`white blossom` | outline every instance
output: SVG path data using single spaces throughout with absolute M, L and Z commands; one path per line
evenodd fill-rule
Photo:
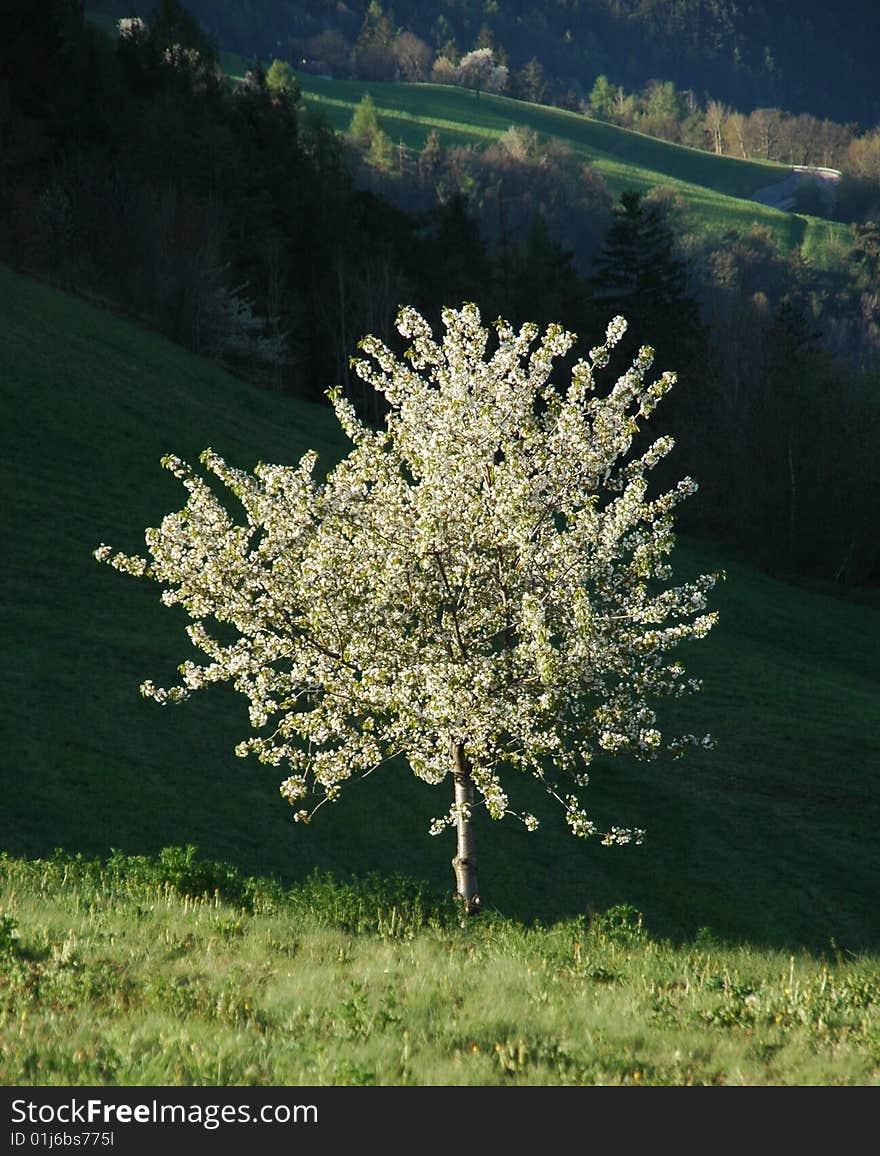
M 231 490 L 244 517 L 234 520 L 202 476 L 173 454 L 162 461 L 187 489 L 186 505 L 146 532 L 149 560 L 99 546 L 94 556 L 118 570 L 159 582 L 165 604 L 182 606 L 190 616 L 189 637 L 205 659 L 180 665 L 181 684 L 163 689 L 145 680 L 141 693 L 161 703 L 180 701 L 213 682 L 228 681 L 248 699 L 252 735 L 234 750 L 285 770 L 281 793 L 304 823 L 323 802 L 336 800 L 345 784 L 403 755 L 416 775 L 435 785 L 451 776 L 450 744 L 466 750 L 479 802 L 493 819 L 515 814 L 532 831 L 538 819 L 511 809 L 512 771 L 532 773 L 561 805 L 572 833 L 611 844 L 642 841 L 644 831 L 614 826 L 602 833 L 570 789 L 587 786 L 587 768 L 598 751 L 646 758 L 712 743 L 708 736 L 664 737 L 654 709 L 658 699 L 700 690 L 668 653 L 681 643 L 704 637 L 716 619 L 706 608 L 714 574 L 672 585 L 673 508 L 696 489 L 690 478 L 651 498 L 645 474 L 673 448 L 669 437 L 633 452 L 641 421 L 674 384 L 674 373 L 648 378 L 654 352 L 648 346 L 604 395 L 596 382 L 627 326 L 619 316 L 608 325 L 604 343 L 576 362 L 567 389 L 550 383 L 554 364 L 576 340 L 559 325 L 483 328 L 476 305 L 444 310 L 441 340 L 412 308 L 402 309 L 397 328 L 411 346 L 402 358 L 374 337 L 365 338 L 353 367 L 389 404 L 383 428 L 366 427 L 338 390 L 329 395 L 353 449 L 322 480 L 311 452 L 293 466 L 261 464 L 251 473 L 233 468 L 210 448 L 201 455 L 201 466 Z M 429 827 L 437 835 L 462 815 L 455 806 Z
M 139 17 L 128 17 L 117 20 L 117 33 L 120 39 L 135 41 L 143 39 L 148 36 L 148 27 L 145 21 Z

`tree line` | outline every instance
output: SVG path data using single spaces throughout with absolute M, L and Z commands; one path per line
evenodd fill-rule
M 796 30 L 790 14 L 757 2 L 746 13 L 724 0 L 691 0 L 660 6 L 641 0 L 569 0 L 535 10 L 514 0 L 483 10 L 465 0 L 446 0 L 441 10 L 427 4 L 383 6 L 380 0 L 361 0 L 342 6 L 316 0 L 304 5 L 281 0 L 190 0 L 190 7 L 216 42 L 256 58 L 293 60 L 299 68 L 338 78 L 355 78 L 374 82 L 425 81 L 507 93 L 516 98 L 565 108 L 653 136 L 723 155 L 842 169 L 846 178 L 834 210 L 839 220 L 866 220 L 880 213 L 880 107 L 872 103 L 874 60 L 865 45 L 866 29 L 829 21 L 823 6 L 799 4 Z M 828 216 L 828 207 L 804 192 L 802 210 Z M 127 16 L 133 4 L 104 0 L 106 7 Z M 795 31 L 799 52 L 792 53 L 790 40 Z M 880 36 L 880 14 L 867 15 L 868 22 L 877 21 Z
M 198 353 L 217 358 L 242 375 L 317 401 L 337 383 L 368 422 L 383 417 L 376 397 L 351 373 L 349 360 L 364 332 L 392 341 L 397 308 L 406 301 L 435 323 L 443 306 L 478 301 L 484 316 L 566 324 L 588 342 L 619 312 L 631 322 L 623 359 L 643 341 L 656 347 L 658 369 L 675 368 L 682 378 L 665 405 L 678 444 L 671 470 L 692 472 L 702 485 L 682 524 L 691 531 L 726 538 L 768 566 L 852 582 L 877 581 L 880 537 L 877 464 L 880 235 L 870 221 L 853 230 L 852 244 L 826 272 L 781 252 L 769 234 L 757 228 L 713 242 L 686 234 L 676 196 L 663 188 L 613 200 L 598 173 L 575 162 L 557 145 L 516 127 L 485 151 L 446 148 L 431 134 L 416 155 L 381 140 L 374 110 L 361 108 L 344 140 L 303 110 L 291 70 L 256 66 L 237 84 L 218 72 L 211 38 L 176 0 L 163 0 L 148 19 L 126 17 L 115 40 L 85 22 L 78 0 L 52 0 L 38 7 L 16 0 L 0 41 L 0 259 L 139 319 Z
M 369 0 L 233 0 L 190 0 L 190 8 L 221 45 L 248 56 L 322 59 L 334 68 L 349 67 L 353 50 L 360 66 L 374 61 L 388 27 L 419 39 L 433 55 L 450 57 L 489 45 L 515 78 L 533 60 L 538 61 L 553 100 L 585 96 L 596 77 L 604 73 L 629 92 L 642 90 L 650 79 L 659 77 L 742 110 L 770 106 L 866 126 L 880 123 L 880 97 L 876 84 L 876 44 L 880 38 L 880 10 L 865 4 L 849 15 L 818 0 L 786 4 L 771 0 L 676 0 L 676 4 L 644 0 L 552 0 L 538 5 L 529 0 L 494 0 L 489 4 L 465 0 L 379 2 Z M 131 0 L 102 0 L 101 7 L 125 17 L 133 11 Z

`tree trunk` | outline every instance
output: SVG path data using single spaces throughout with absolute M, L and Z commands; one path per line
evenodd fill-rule
M 465 917 L 479 913 L 481 904 L 477 882 L 475 844 L 473 820 L 474 786 L 470 765 L 466 757 L 463 745 L 459 743 L 452 743 L 452 753 L 454 776 L 454 800 L 459 809 L 456 822 L 457 840 L 456 856 L 452 860 L 457 886 L 457 895 L 462 905 Z

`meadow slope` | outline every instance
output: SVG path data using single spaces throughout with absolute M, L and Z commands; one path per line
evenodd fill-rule
M 776 163 L 715 155 L 591 119 L 575 112 L 488 93 L 477 93 L 457 87 L 424 83 L 379 83 L 360 80 L 338 80 L 297 72 L 305 106 L 322 117 L 338 132 L 347 131 L 356 106 L 367 92 L 373 98 L 381 124 L 394 143 L 420 151 L 430 130 L 436 130 L 444 144 L 485 147 L 515 124 L 533 129 L 542 139 L 555 138 L 565 144 L 577 159 L 597 168 L 615 199 L 627 188 L 645 192 L 658 186 L 673 189 L 685 204 L 684 221 L 696 234 L 720 236 L 731 230 L 744 232 L 756 225 L 769 229 L 784 251 L 800 250 L 806 258 L 821 264 L 830 249 L 839 249 L 849 239 L 847 225 L 804 214 L 780 211 L 751 199 L 755 192 L 790 175 L 790 167 Z M 233 79 L 240 79 L 253 62 L 235 53 L 220 51 L 220 68 Z M 87 8 L 87 18 L 114 36 L 117 19 L 99 8 Z
M 842 244 L 849 227 L 813 216 L 781 211 L 750 199 L 758 190 L 789 177 L 790 167 L 776 163 L 719 156 L 591 119 L 574 112 L 491 94 L 432 84 L 385 84 L 325 79 L 301 72 L 297 74 L 306 107 L 321 114 L 339 133 L 348 130 L 354 110 L 365 94 L 372 96 L 381 125 L 394 143 L 421 150 L 430 131 L 435 129 L 443 143 L 485 147 L 515 125 L 530 128 L 542 139 L 554 138 L 564 143 L 577 159 L 597 168 L 615 199 L 627 188 L 646 192 L 658 186 L 674 190 L 685 206 L 683 217 L 688 228 L 699 234 L 719 237 L 731 230 L 744 232 L 757 225 L 769 230 L 785 252 L 800 248 L 806 257 L 821 261 L 828 247 Z M 235 58 L 224 58 L 231 74 L 237 70 Z
M 3 422 L 2 693 L 4 706 L 0 771 L 0 848 L 15 855 L 44 856 L 56 847 L 91 854 L 155 852 L 164 845 L 189 843 L 246 871 L 302 880 L 315 866 L 338 875 L 399 872 L 449 890 L 451 843 L 426 836 L 429 819 L 447 808 L 446 794 L 391 769 L 352 788 L 308 828 L 293 825 L 272 771 L 234 757 L 233 745 L 248 732 L 245 701 L 222 688 L 166 711 L 138 697 L 140 680 L 170 681 L 187 650 L 182 617 L 160 606 L 157 590 L 97 565 L 91 552 L 101 541 L 136 553 L 144 529 L 183 502 L 178 483 L 159 467 L 159 456 L 171 450 L 190 460 L 208 444 L 235 463 L 250 468 L 258 459 L 290 462 L 312 446 L 328 464 L 344 450 L 329 410 L 251 387 L 136 326 L 0 267 L 0 394 Z M 527 783 L 512 783 L 513 801 L 531 805 L 545 820 L 535 836 L 510 823 L 479 825 L 481 884 L 490 907 L 523 920 L 562 918 L 629 902 L 642 911 L 651 933 L 689 938 L 703 925 L 732 940 L 855 951 L 880 945 L 875 873 L 880 843 L 878 601 L 787 585 L 721 556 L 707 545 L 683 541 L 678 550 L 679 574 L 726 566 L 729 577 L 714 599 L 721 625 L 685 659 L 690 673 L 705 678 L 705 694 L 681 707 L 688 730 L 714 732 L 718 748 L 672 764 L 598 764 L 586 800 L 599 822 L 647 827 L 649 840 L 640 848 L 607 849 L 569 839 L 559 814 L 531 798 Z M 653 422 L 662 431 L 662 406 Z

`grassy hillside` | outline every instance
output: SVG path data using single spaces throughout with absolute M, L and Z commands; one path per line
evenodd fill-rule
M 355 108 L 367 91 L 372 96 L 382 126 L 394 142 L 402 141 L 407 147 L 422 149 L 428 132 L 435 128 L 445 144 L 473 144 L 483 147 L 515 125 L 528 126 L 543 137 L 561 139 L 579 159 L 594 166 L 602 175 L 615 199 L 625 189 L 647 190 L 664 185 L 675 189 L 686 203 L 688 224 L 697 232 L 719 235 L 731 229 L 746 230 L 756 223 L 770 229 L 785 250 L 801 247 L 811 259 L 821 260 L 826 247 L 842 238 L 847 226 L 813 217 L 778 211 L 748 199 L 756 190 L 783 178 L 791 171 L 784 165 L 716 156 L 587 118 L 579 114 L 486 93 L 477 94 L 457 87 L 428 84 L 378 84 L 359 81 L 326 80 L 303 73 L 298 75 L 306 105 L 321 112 L 337 131 L 347 130 Z M 234 58 L 225 65 L 235 72 Z
M 321 114 L 338 131 L 346 131 L 358 102 L 368 91 L 374 100 L 381 124 L 395 143 L 421 150 L 429 132 L 436 129 L 444 143 L 485 146 L 515 124 L 529 127 L 545 138 L 554 137 L 564 142 L 578 158 L 598 168 L 615 199 L 626 188 L 646 191 L 659 185 L 674 188 L 686 202 L 688 225 L 697 232 L 719 235 L 731 229 L 746 230 L 756 223 L 769 228 L 785 251 L 800 249 L 809 260 L 822 263 L 829 248 L 838 246 L 846 239 L 847 226 L 815 217 L 779 211 L 750 200 L 753 192 L 787 176 L 791 169 L 775 163 L 720 157 L 586 118 L 580 114 L 487 93 L 477 94 L 457 87 L 428 84 L 390 84 L 322 79 L 302 72 L 298 76 L 306 105 Z M 252 62 L 235 53 L 221 51 L 220 66 L 231 77 L 241 77 Z M 114 35 L 116 19 L 99 8 L 88 8 L 87 18 Z
M 877 1085 L 880 1080 L 880 966 L 876 957 L 825 959 L 721 944 L 705 933 L 679 947 L 647 937 L 634 912 L 620 908 L 590 922 L 576 918 L 545 930 L 487 917 L 460 928 L 449 905 L 400 884 L 349 887 L 313 879 L 286 892 L 170 849 L 156 860 L 116 857 L 105 865 L 60 856 L 37 862 L 0 858 L 0 1085 L 199 1086 L 492 1085 Z M 321 1118 L 322 1137 L 333 1121 Z
M 315 866 L 338 873 L 397 872 L 451 889 L 450 839 L 427 837 L 428 818 L 445 810 L 447 798 L 407 774 L 376 775 L 349 790 L 310 827 L 294 826 L 272 772 L 231 752 L 248 727 L 244 700 L 219 688 L 177 708 L 161 709 L 136 693 L 141 679 L 170 680 L 188 648 L 180 617 L 158 604 L 157 590 L 97 565 L 90 552 L 102 540 L 130 552 L 141 549 L 143 528 L 182 503 L 182 490 L 157 462 L 169 450 L 191 459 L 207 444 L 246 468 L 261 459 L 290 461 L 311 446 L 328 462 L 343 449 L 329 411 L 251 388 L 156 336 L 0 268 L 0 391 L 3 425 L 2 760 L 0 764 L 0 847 L 16 855 L 46 855 L 55 847 L 92 854 L 154 852 L 165 845 L 190 843 L 249 872 L 303 879 Z M 686 659 L 691 674 L 705 677 L 706 694 L 683 705 L 688 729 L 715 732 L 718 748 L 669 765 L 613 763 L 597 766 L 587 800 L 599 822 L 648 828 L 645 847 L 610 849 L 575 842 L 564 833 L 561 816 L 528 797 L 527 784 L 512 784 L 512 799 L 544 816 L 542 830 L 531 836 L 515 825 L 482 823 L 479 833 L 481 885 L 490 906 L 529 922 L 633 903 L 653 933 L 689 938 L 703 925 L 726 937 L 769 943 L 858 950 L 880 944 L 875 871 L 880 849 L 879 612 L 875 604 L 785 585 L 728 561 L 728 580 L 714 601 L 722 613 L 719 628 Z M 680 573 L 714 568 L 726 561 L 697 543 L 679 549 Z

